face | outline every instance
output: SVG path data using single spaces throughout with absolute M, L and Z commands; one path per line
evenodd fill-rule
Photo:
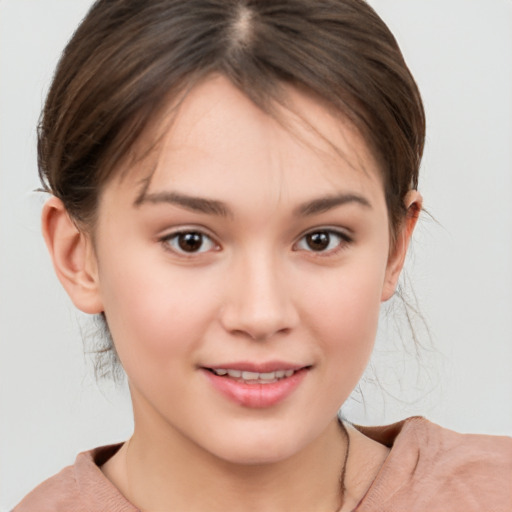
M 224 460 L 242 463 L 270 462 L 293 456 L 322 436 L 361 377 L 373 347 L 380 304 L 393 292 L 395 278 L 390 257 L 388 218 L 381 176 L 363 140 L 313 98 L 290 87 L 289 96 L 298 112 L 315 130 L 287 113 L 287 130 L 257 108 L 223 77 L 212 77 L 191 91 L 162 140 L 151 178 L 142 162 L 121 178 L 114 178 L 102 191 L 95 234 L 94 264 L 97 272 L 98 295 L 130 385 L 137 428 L 148 435 L 173 437 Z

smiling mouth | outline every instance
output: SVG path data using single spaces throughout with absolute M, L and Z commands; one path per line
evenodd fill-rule
M 230 378 L 239 382 L 249 384 L 268 384 L 277 382 L 285 378 L 291 377 L 297 370 L 290 369 L 286 370 L 280 370 L 269 372 L 260 373 L 260 372 L 243 371 L 234 369 L 230 369 L 218 368 L 214 369 L 208 368 L 208 370 L 218 376 Z
M 249 384 L 268 384 L 275 383 L 281 380 L 291 377 L 296 373 L 311 368 L 307 366 L 301 368 L 293 369 L 279 370 L 268 372 L 263 372 L 245 371 L 236 369 L 222 368 L 204 368 L 208 371 L 219 377 L 223 377 L 240 383 Z
M 299 387 L 313 366 L 292 365 L 275 361 L 259 364 L 244 362 L 230 363 L 213 367 L 200 367 L 210 382 L 216 390 L 235 403 L 244 407 L 259 409 L 275 406 L 284 400 Z

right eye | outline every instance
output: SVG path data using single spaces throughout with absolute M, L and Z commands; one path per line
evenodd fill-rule
M 182 231 L 169 234 L 162 238 L 161 242 L 171 250 L 179 254 L 198 254 L 214 250 L 218 247 L 210 237 L 202 232 L 190 230 L 191 231 Z

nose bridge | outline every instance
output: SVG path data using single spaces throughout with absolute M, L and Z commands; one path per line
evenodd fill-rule
M 231 332 L 242 333 L 253 339 L 266 339 L 279 332 L 285 332 L 296 326 L 297 316 L 286 278 L 285 266 L 279 255 L 266 248 L 261 248 L 246 251 L 237 259 L 231 274 L 229 290 L 223 312 L 222 319 L 225 328 Z

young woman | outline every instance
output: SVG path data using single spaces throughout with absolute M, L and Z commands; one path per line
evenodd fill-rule
M 100 315 L 113 340 L 111 349 L 127 373 L 134 413 L 135 431 L 127 443 L 99 448 L 78 455 L 75 464 L 40 485 L 15 508 L 16 512 L 43 510 L 176 511 L 382 511 L 509 510 L 511 505 L 512 439 L 459 435 L 416 417 L 388 427 L 358 428 L 338 419 L 338 411 L 359 381 L 373 349 L 380 306 L 393 295 L 422 202 L 417 186 L 426 124 L 420 94 L 391 33 L 371 8 L 362 0 L 289 1 L 101 0 L 94 5 L 65 50 L 47 98 L 39 134 L 40 175 L 51 196 L 43 209 L 43 231 L 57 275 L 75 305 L 86 313 Z

